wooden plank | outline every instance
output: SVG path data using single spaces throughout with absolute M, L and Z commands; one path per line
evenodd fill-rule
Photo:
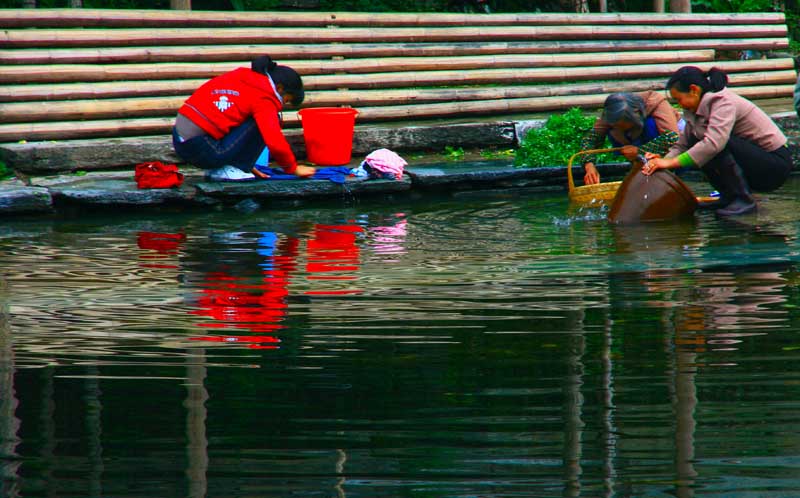
M 742 39 L 617 40 L 556 41 L 526 42 L 475 42 L 392 44 L 368 43 L 334 44 L 260 45 L 217 45 L 154 47 L 113 47 L 50 49 L 22 49 L 0 50 L 0 64 L 6 65 L 29 64 L 84 64 L 170 62 L 217 62 L 250 60 L 260 54 L 268 53 L 276 60 L 329 59 L 335 57 L 412 57 L 517 54 L 584 53 L 629 51 L 664 51 L 706 49 L 729 51 L 746 49 L 762 51 L 783 50 L 789 47 L 788 38 L 746 38 Z
M 487 84 L 502 85 L 530 83 L 562 83 L 566 81 L 586 79 L 611 80 L 666 78 L 683 64 L 661 64 L 657 65 L 626 66 L 598 68 L 581 68 L 512 70 L 450 71 L 438 71 L 409 75 L 401 73 L 384 73 L 367 77 L 363 75 L 308 76 L 304 78 L 304 85 L 309 96 L 315 91 L 347 88 L 362 90 L 369 88 L 404 88 L 418 86 L 424 87 Z M 203 83 L 205 79 L 109 82 L 101 82 L 90 84 L 27 84 L 0 86 L 0 102 L 22 102 L 183 95 L 188 95 Z M 764 72 L 765 76 L 774 71 L 795 71 L 793 58 L 740 61 L 699 62 L 694 65 L 705 68 L 718 67 L 730 73 L 755 73 Z
M 481 88 L 454 88 L 309 92 L 303 107 L 335 106 L 368 107 L 481 100 L 513 99 L 611 93 L 625 91 L 664 90 L 665 78 L 627 81 L 611 81 L 573 84 L 513 86 Z M 56 102 L 17 102 L 0 104 L 0 123 L 30 123 L 37 122 L 168 116 L 174 116 L 188 95 L 181 96 L 121 99 L 64 101 Z M 730 87 L 762 85 L 793 85 L 796 80 L 796 73 L 792 70 L 780 71 L 731 74 Z
M 173 97 L 158 97 L 127 99 L 87 100 L 50 102 L 0 103 L 0 123 L 29 123 L 51 121 L 95 120 L 100 119 L 175 116 L 179 108 L 188 96 L 177 96 Z
M 49 47 L 145 46 L 262 43 L 292 43 L 298 40 L 313 40 L 320 43 L 336 43 L 373 42 L 376 38 L 384 42 L 467 42 L 608 39 L 739 38 L 786 37 L 788 28 L 782 24 L 763 25 L 700 25 L 654 26 L 622 25 L 598 26 L 577 25 L 571 26 L 532 26 L 415 28 L 346 28 L 331 29 L 323 28 L 231 28 L 212 30 L 202 28 L 162 29 L 57 29 L 7 30 L 0 32 L 0 46 L 26 48 Z
M 419 119 L 482 115 L 496 115 L 512 113 L 542 112 L 575 107 L 594 108 L 601 107 L 608 94 L 590 95 L 542 97 L 534 98 L 462 102 L 418 105 L 414 106 L 394 106 L 363 108 L 359 109 L 358 122 L 366 122 L 393 120 L 415 120 Z M 760 98 L 769 98 L 788 97 L 793 94 L 793 87 L 789 85 L 777 85 L 775 86 L 742 87 L 736 88 L 736 93 L 751 99 Z
M 97 98 L 117 98 L 174 95 L 188 95 L 206 81 L 205 79 L 188 79 L 175 81 L 139 81 L 117 82 L 97 82 L 90 85 L 77 83 L 57 84 L 44 84 L 38 85 L 28 84 L 0 86 L 0 102 L 22 102 L 71 100 Z
M 20 124 L 0 125 L 0 143 L 16 143 L 22 140 L 30 141 L 41 140 L 61 140 L 104 137 L 139 136 L 169 134 L 175 118 L 146 118 L 148 119 L 90 121 L 26 124 Z
M 292 67 L 303 75 L 353 74 L 442 70 L 460 70 L 549 67 L 571 67 L 628 64 L 693 62 L 712 61 L 714 57 L 714 50 L 688 50 L 663 52 L 630 52 L 587 54 L 570 54 L 490 55 L 485 56 L 372 58 L 326 61 L 285 61 L 286 65 Z M 191 63 L 60 65 L 10 66 L 0 71 L 0 84 L 25 83 L 118 81 L 199 78 L 210 78 L 250 64 L 245 61 L 237 63 Z
M 492 84 L 564 82 L 564 81 L 616 79 L 649 78 L 658 76 L 667 77 L 685 64 L 651 64 L 569 68 L 497 69 L 450 71 L 423 71 L 415 73 L 387 73 L 360 75 L 330 75 L 310 76 L 303 79 L 306 90 L 345 88 L 355 89 L 448 86 Z M 739 61 L 700 62 L 692 64 L 704 68 L 718 67 L 728 72 L 737 72 L 787 70 L 794 68 L 794 62 L 792 58 Z
M 461 102 L 360 108 L 356 124 L 385 121 L 399 121 L 482 115 L 499 115 L 512 113 L 543 112 L 576 107 L 598 108 L 608 94 L 593 95 L 543 97 L 520 99 L 492 100 Z M 157 118 L 13 124 L 0 124 L 0 142 L 16 142 L 20 140 L 62 140 L 86 138 L 168 134 L 174 121 L 173 117 Z M 794 85 L 763 85 L 754 87 L 738 87 L 736 92 L 750 99 L 791 97 Z M 289 127 L 298 125 L 296 113 L 284 113 L 284 123 Z
M 669 23 L 692 24 L 784 24 L 786 19 L 782 13 L 684 14 L 617 13 L 611 14 L 529 13 L 477 14 L 435 13 L 398 13 L 313 12 L 305 13 L 279 12 L 204 12 L 200 11 L 180 12 L 161 10 L 150 11 L 117 9 L 0 9 L 0 27 L 8 28 L 29 27 L 191 27 L 259 26 L 263 27 L 288 26 L 408 26 L 516 25 L 608 24 L 660 24 Z

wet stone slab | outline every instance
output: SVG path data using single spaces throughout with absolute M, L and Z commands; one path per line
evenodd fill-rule
M 45 188 L 13 185 L 0 185 L 0 216 L 9 214 L 32 213 L 44 213 L 51 212 L 53 208 L 53 201 L 49 190 Z
M 218 198 L 246 198 L 291 199 L 316 198 L 345 195 L 349 194 L 354 196 L 400 192 L 411 190 L 411 179 L 405 175 L 402 180 L 382 180 L 372 179 L 368 180 L 349 178 L 343 185 L 326 180 L 278 180 L 235 182 L 201 182 L 197 184 L 197 191 L 203 195 Z
M 180 188 L 160 189 L 138 189 L 136 184 L 130 172 L 89 175 L 85 177 L 60 177 L 36 180 L 37 185 L 48 188 L 55 202 L 67 202 L 87 205 L 116 206 L 151 206 L 172 203 L 191 203 L 195 201 L 196 191 L 192 184 L 194 179 L 188 179 Z
M 561 183 L 566 189 L 567 185 L 564 167 L 517 168 L 511 161 L 479 161 L 455 163 L 451 162 L 414 167 L 409 167 L 407 171 L 415 187 L 430 189 L 453 188 L 463 189 L 490 188 L 517 188 L 551 186 Z M 628 162 L 598 165 L 599 173 L 605 177 L 623 177 L 630 168 Z M 584 175 L 580 167 L 573 167 L 573 174 L 577 183 Z

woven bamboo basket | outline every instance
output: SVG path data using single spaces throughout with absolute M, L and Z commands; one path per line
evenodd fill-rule
M 613 199 L 618 189 L 622 182 L 620 181 L 602 183 L 575 187 L 573 179 L 572 170 L 573 161 L 580 155 L 610 152 L 621 150 L 622 147 L 612 148 L 583 150 L 571 156 L 567 167 L 568 185 L 568 192 L 569 198 L 572 203 L 588 205 L 598 203 L 604 203 Z

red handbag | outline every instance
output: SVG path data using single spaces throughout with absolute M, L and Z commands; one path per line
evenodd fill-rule
M 158 161 L 137 164 L 135 167 L 135 179 L 139 189 L 161 189 L 178 187 L 183 183 L 184 175 L 178 171 L 178 167 L 173 164 L 164 164 Z

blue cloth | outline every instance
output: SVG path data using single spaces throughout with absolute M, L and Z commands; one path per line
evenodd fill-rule
M 351 173 L 350 167 L 322 167 L 316 169 L 316 173 L 312 176 L 307 178 L 319 180 L 328 180 L 332 182 L 341 184 L 345 183 L 346 179 Z M 266 166 L 256 165 L 256 169 L 261 172 L 270 176 L 267 180 L 294 180 L 301 178 L 292 174 L 286 174 L 282 169 L 265 167 Z
M 658 137 L 660 134 L 657 127 L 655 119 L 653 117 L 649 117 L 645 120 L 642 132 L 638 137 L 632 138 L 626 134 L 624 135 L 629 142 L 626 144 L 620 143 L 614 139 L 614 138 L 609 132 L 608 137 L 613 147 L 620 147 L 626 145 L 631 145 L 640 146 Z M 615 153 L 619 155 L 619 151 Z
M 261 153 L 257 159 L 256 158 L 255 165 L 257 167 L 264 166 L 266 167 L 269 163 L 269 149 L 265 146 L 263 150 Z

